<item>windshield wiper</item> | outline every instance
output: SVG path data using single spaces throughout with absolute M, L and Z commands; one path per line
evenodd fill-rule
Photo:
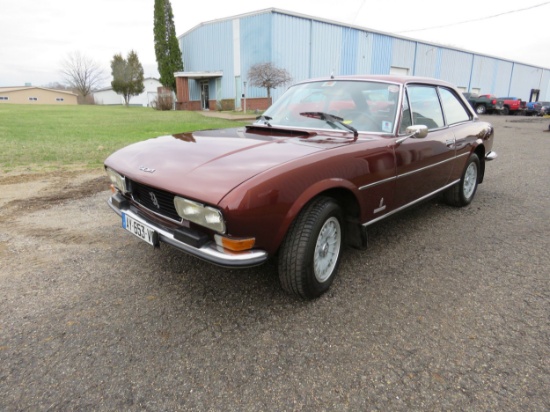
M 256 117 L 256 120 L 262 120 L 266 126 L 271 127 L 273 126 L 268 122 L 273 119 L 271 118 L 273 117 L 263 115 Z
M 320 112 L 303 112 L 299 114 L 306 117 L 313 118 L 325 121 L 332 126 L 339 125 L 347 129 L 353 133 L 356 140 L 358 136 L 358 131 L 353 127 L 345 123 L 343 118 L 328 113 Z

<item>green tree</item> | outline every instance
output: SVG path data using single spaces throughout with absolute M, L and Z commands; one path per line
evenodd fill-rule
M 182 54 L 175 33 L 175 29 L 171 4 L 169 0 L 155 0 L 154 13 L 154 35 L 155 51 L 158 68 L 160 75 L 160 83 L 165 87 L 169 88 L 174 91 L 176 88 L 176 83 L 174 73 L 179 71 L 183 71 L 183 65 Z
M 131 96 L 139 95 L 144 89 L 143 80 L 144 82 L 144 73 L 142 65 L 139 60 L 137 55 L 133 50 L 129 52 L 127 59 L 124 59 L 121 54 L 115 54 L 111 63 L 111 67 L 113 79 L 111 85 L 114 91 L 124 97 L 125 105 L 128 106 Z

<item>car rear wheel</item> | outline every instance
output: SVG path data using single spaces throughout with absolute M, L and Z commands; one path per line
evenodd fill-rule
M 474 152 L 469 158 L 460 181 L 445 192 L 445 199 L 447 203 L 453 206 L 461 207 L 469 205 L 474 197 L 478 186 L 480 169 L 480 162 L 478 157 Z
M 301 298 L 310 299 L 318 297 L 327 291 L 332 283 L 337 272 L 343 246 L 343 215 L 340 207 L 332 198 L 320 197 L 315 199 L 302 210 L 290 228 L 281 247 L 279 255 L 279 277 L 282 288 L 287 292 Z
M 476 106 L 476 113 L 479 114 L 485 114 L 486 112 L 486 107 L 483 105 L 481 104 Z

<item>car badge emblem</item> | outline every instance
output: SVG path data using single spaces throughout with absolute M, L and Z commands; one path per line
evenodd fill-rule
M 373 210 L 375 211 L 372 212 L 377 213 L 384 211 L 386 209 L 386 205 L 384 203 L 384 198 L 381 198 L 380 200 L 379 207 Z
M 139 169 L 140 170 L 144 172 L 150 173 L 154 173 L 156 170 L 157 169 L 149 168 L 144 166 L 140 166 Z
M 156 196 L 153 192 L 149 192 L 150 197 L 152 202 L 157 209 L 160 209 L 160 205 Z

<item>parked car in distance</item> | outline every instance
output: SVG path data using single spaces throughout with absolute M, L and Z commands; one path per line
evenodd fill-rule
M 550 115 L 550 102 L 548 101 L 540 101 L 542 102 L 537 102 L 535 106 L 536 114 L 539 116 Z
M 497 98 L 494 95 L 488 94 L 479 95 L 474 93 L 463 93 L 463 94 L 477 114 L 486 114 L 493 113 L 496 109 Z
M 328 290 L 334 279 L 345 247 L 366 248 L 368 227 L 409 207 L 439 194 L 452 206 L 467 206 L 473 199 L 479 184 L 483 182 L 486 162 L 497 157 L 493 148 L 494 132 L 490 123 L 480 120 L 464 98 L 451 84 L 436 79 L 390 76 L 343 76 L 304 81 L 291 87 L 254 123 L 246 127 L 175 134 L 135 143 L 114 153 L 105 160 L 105 169 L 112 183 L 108 205 L 121 216 L 122 227 L 153 247 L 166 244 L 214 264 L 233 268 L 259 265 L 272 257 L 277 257 L 280 285 L 289 293 L 305 299 L 316 298 Z
M 524 113 L 525 115 L 530 116 L 536 115 L 539 111 L 541 106 L 539 102 L 526 102 L 526 105 Z
M 519 114 L 524 112 L 526 108 L 526 102 L 524 102 L 520 99 L 515 97 L 501 97 L 497 99 L 496 109 L 500 114 L 505 115 L 509 115 L 507 114 L 514 115 Z

